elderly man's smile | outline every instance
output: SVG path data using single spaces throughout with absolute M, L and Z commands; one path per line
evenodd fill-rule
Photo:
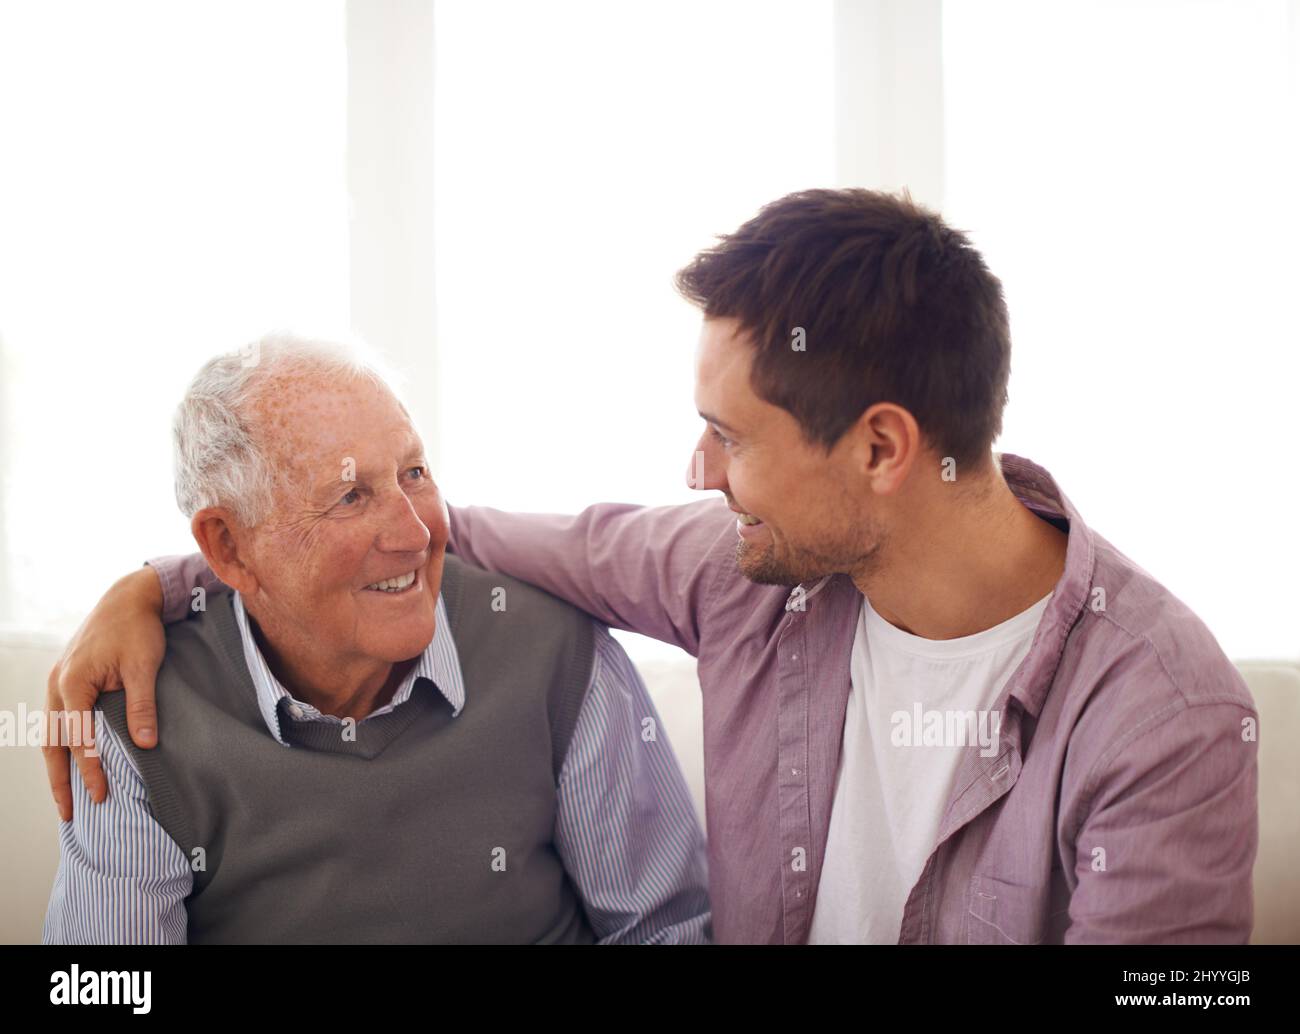
M 405 595 L 417 591 L 422 587 L 418 569 L 402 575 L 377 582 L 364 587 L 364 591 L 381 593 L 391 595 Z

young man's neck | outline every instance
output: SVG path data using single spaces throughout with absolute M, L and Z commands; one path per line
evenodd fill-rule
M 1051 592 L 1063 574 L 1068 536 L 1033 513 L 1014 496 L 995 463 L 986 483 L 975 491 L 949 492 L 950 485 L 928 486 L 916 517 L 905 522 L 906 535 L 891 537 L 877 567 L 854 577 L 855 584 L 883 618 L 902 630 L 927 639 L 944 640 L 973 635 L 993 627 L 1025 611 Z

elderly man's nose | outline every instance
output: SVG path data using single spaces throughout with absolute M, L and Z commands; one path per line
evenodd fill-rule
M 400 552 L 407 551 L 415 553 L 427 550 L 431 540 L 430 530 L 416 511 L 408 497 L 403 493 L 398 493 L 381 530 L 380 539 L 380 546 L 387 551 Z

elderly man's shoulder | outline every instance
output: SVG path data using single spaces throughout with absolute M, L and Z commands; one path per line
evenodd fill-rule
M 165 625 L 166 649 L 158 680 L 159 693 L 169 684 L 189 684 L 237 661 L 241 647 L 237 620 L 234 614 L 234 592 L 224 586 L 194 598 L 187 619 Z
M 504 631 L 518 622 L 543 620 L 574 633 L 584 633 L 590 628 L 601 629 L 603 625 L 586 612 L 532 584 L 504 574 L 479 567 L 448 553 L 445 558 L 442 592 L 454 625 L 463 623 L 467 618 L 488 616 Z

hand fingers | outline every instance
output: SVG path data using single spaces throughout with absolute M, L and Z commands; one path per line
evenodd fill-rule
M 47 768 L 47 776 L 60 818 L 64 821 L 72 821 L 72 794 L 70 782 L 70 768 L 68 751 L 62 744 L 62 738 L 55 738 L 52 717 L 60 713 L 62 709 L 62 700 L 59 688 L 61 662 L 56 662 L 47 680 L 46 723 L 42 748 L 43 758 Z
M 157 744 L 157 723 L 155 701 L 155 682 L 160 660 L 151 670 L 137 666 L 123 672 L 123 679 L 126 695 L 126 713 L 129 731 L 134 742 L 141 748 L 148 749 Z
M 60 746 L 43 745 L 42 751 L 47 769 L 47 775 L 59 815 L 62 821 L 71 821 L 73 813 L 69 758 L 67 748 Z
M 95 736 L 93 707 L 100 691 L 93 683 L 70 676 L 65 669 L 57 673 L 57 688 L 51 691 L 51 699 L 57 699 L 57 706 L 51 715 L 61 712 L 62 716 L 58 731 L 60 738 L 55 746 L 59 751 L 70 750 L 92 801 L 100 804 L 107 796 L 107 781 L 100 763 Z M 71 813 L 71 798 L 67 808 Z
M 94 742 L 87 745 L 74 745 L 70 747 L 82 779 L 92 800 L 96 803 L 101 803 L 106 799 L 108 791 L 107 780 L 102 768 Z

